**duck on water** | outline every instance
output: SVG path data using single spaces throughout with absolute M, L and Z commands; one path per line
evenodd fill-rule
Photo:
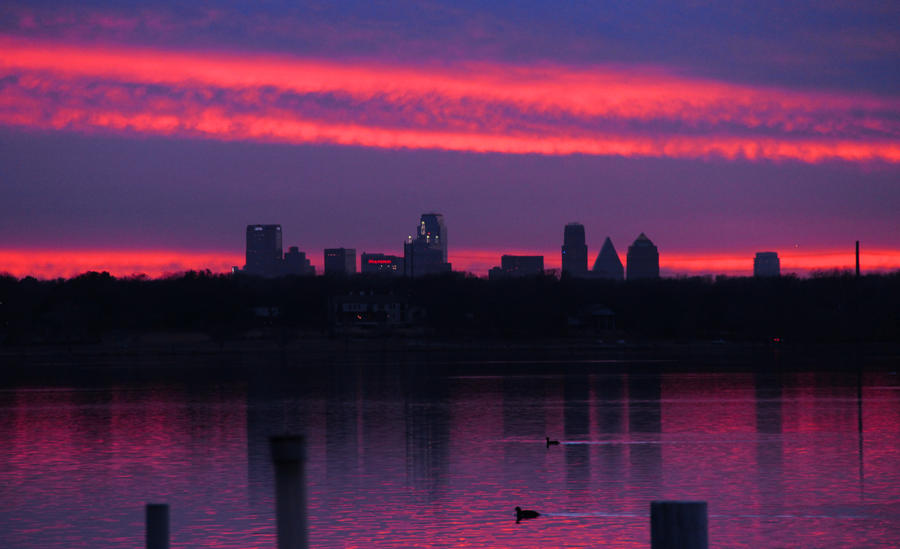
M 515 509 L 516 513 L 516 523 L 520 522 L 521 520 L 537 518 L 541 515 L 538 512 L 533 510 L 524 510 L 517 506 Z

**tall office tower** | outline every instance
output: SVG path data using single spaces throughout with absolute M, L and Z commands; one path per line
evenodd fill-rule
M 300 252 L 298 247 L 293 246 L 284 254 L 283 265 L 283 273 L 289 275 L 315 275 L 315 267 L 311 265 L 310 261 L 306 256 L 306 252 Z
M 364 273 L 390 275 L 403 275 L 403 257 L 392 255 L 388 255 L 381 253 L 364 253 L 361 256 L 361 272 Z
M 754 263 L 754 277 L 780 277 L 780 261 L 777 252 L 759 252 L 755 254 Z
M 274 277 L 281 274 L 283 252 L 282 245 L 282 227 L 277 224 L 263 225 L 247 225 L 246 234 L 246 262 L 244 271 L 250 274 L 269 277 Z
M 447 244 L 447 229 L 442 214 L 434 213 L 427 213 L 421 215 L 418 231 L 418 238 L 423 239 L 428 247 L 440 249 L 442 253 L 442 262 L 446 263 L 448 261 Z
M 355 249 L 338 248 L 324 249 L 324 275 L 336 275 L 347 276 L 356 273 L 356 254 Z
M 628 249 L 627 256 L 627 280 L 646 279 L 654 279 L 659 278 L 659 256 L 657 248 L 643 232 Z
M 412 277 L 416 277 L 447 272 L 451 272 L 451 265 L 447 260 L 447 230 L 442 214 L 426 213 L 421 216 L 414 239 L 411 234 L 404 245 L 404 275 Z
M 624 269 L 620 259 L 610 238 L 607 237 L 594 263 L 592 270 L 593 277 L 602 278 L 617 280 L 624 280 Z
M 579 223 L 570 223 L 565 226 L 564 233 L 564 243 L 562 247 L 562 274 L 572 276 L 583 276 L 587 274 L 588 249 L 585 240 L 585 233 L 584 226 Z

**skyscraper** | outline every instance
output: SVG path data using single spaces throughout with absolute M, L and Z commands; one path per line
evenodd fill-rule
M 754 263 L 754 277 L 780 277 L 780 261 L 777 252 L 759 252 L 755 254 Z
M 356 253 L 355 249 L 340 248 L 324 249 L 324 275 L 334 275 L 347 276 L 356 273 Z
M 572 276 L 584 276 L 587 272 L 588 250 L 585 240 L 585 233 L 584 226 L 579 223 L 570 223 L 565 226 L 564 233 L 564 243 L 562 247 L 562 274 Z
M 620 259 L 610 238 L 607 237 L 594 263 L 592 270 L 592 275 L 597 278 L 603 278 L 617 280 L 624 280 L 624 269 Z
M 283 254 L 282 241 L 282 227 L 278 224 L 265 225 L 258 224 L 246 226 L 246 263 L 244 269 L 247 273 L 260 276 L 273 277 L 280 275 Z
M 628 249 L 627 256 L 627 280 L 646 279 L 654 279 L 659 278 L 659 256 L 657 248 L 643 232 Z
M 418 238 L 423 239 L 430 248 L 436 249 L 440 249 L 442 253 L 442 262 L 446 263 L 448 261 L 447 242 L 447 229 L 442 214 L 434 213 L 427 213 L 421 215 L 418 231 Z
M 426 213 L 421 216 L 414 239 L 411 234 L 404 245 L 404 272 L 406 276 L 415 277 L 452 271 L 451 265 L 447 260 L 448 256 L 447 245 L 447 229 L 442 215 L 435 213 Z

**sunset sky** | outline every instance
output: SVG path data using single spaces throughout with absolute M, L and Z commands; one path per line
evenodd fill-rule
M 449 255 L 454 268 L 482 274 L 505 253 L 545 254 L 547 267 L 558 267 L 563 225 L 579 220 L 586 228 L 591 263 L 608 235 L 624 260 L 627 246 L 643 231 L 659 246 L 663 274 L 749 273 L 754 251 L 779 251 L 785 271 L 851 267 L 854 240 L 862 241 L 863 270 L 900 269 L 900 4 L 882 1 L 834 2 L 627 3 L 343 2 L 328 3 L 262 2 L 9 2 L 0 5 L 0 273 L 66 276 L 91 269 L 158 275 L 194 267 L 221 271 L 243 263 L 244 227 L 251 223 L 281 223 L 287 245 L 298 245 L 320 267 L 325 246 L 396 254 L 424 211 L 442 212 L 447 220 Z

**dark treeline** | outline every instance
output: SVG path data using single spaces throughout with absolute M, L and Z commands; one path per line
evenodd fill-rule
M 31 278 L 0 277 L 0 343 L 7 345 L 92 342 L 147 332 L 202 333 L 220 343 L 249 337 L 286 339 L 333 335 L 332 298 L 358 292 L 395 295 L 424 313 L 416 322 L 423 337 L 442 339 L 464 338 L 527 339 L 587 336 L 613 339 L 687 341 L 697 340 L 815 342 L 900 341 L 900 273 L 856 277 L 839 273 L 804 278 L 788 277 L 769 279 L 710 277 L 620 282 L 542 277 L 493 281 L 457 274 L 412 280 L 375 278 L 286 277 L 274 280 L 195 272 L 165 279 L 115 278 L 105 273 L 88 273 L 74 278 L 42 281 Z M 598 323 L 596 310 L 605 315 Z

